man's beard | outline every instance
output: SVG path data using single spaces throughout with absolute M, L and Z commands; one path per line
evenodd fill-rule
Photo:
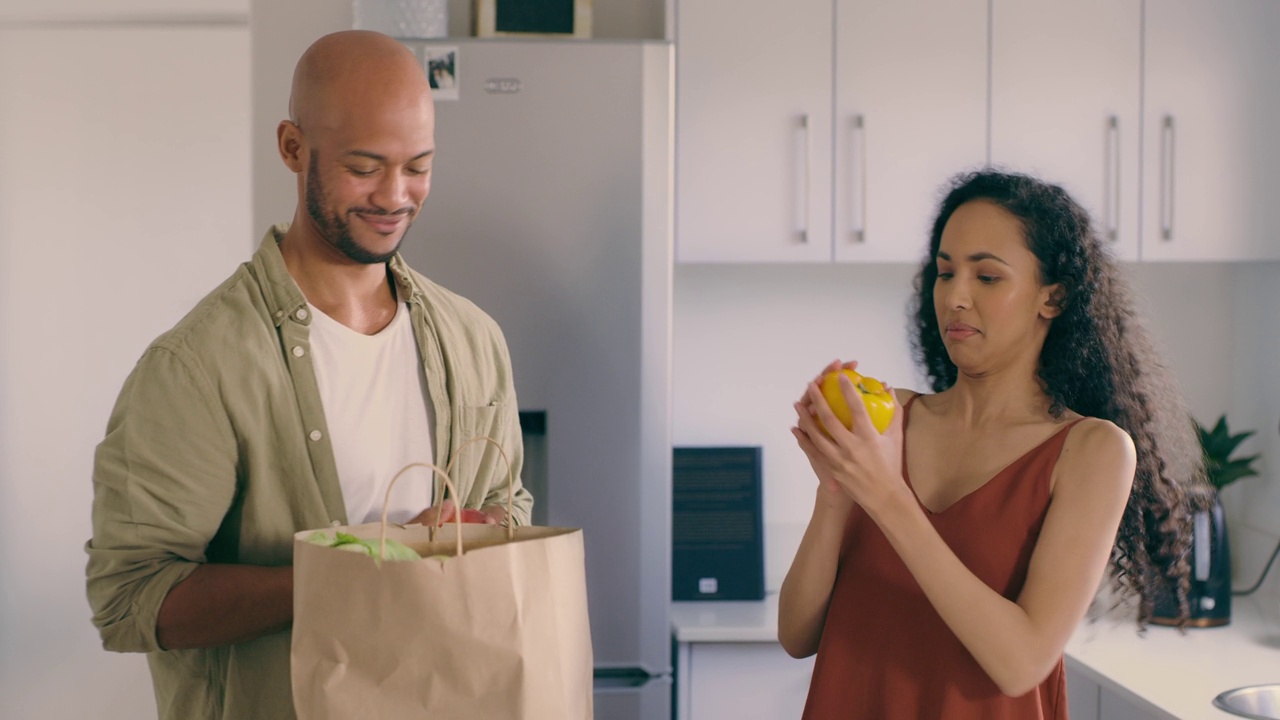
M 306 190 L 306 206 L 308 214 L 327 241 L 354 262 L 372 265 L 386 263 L 397 253 L 411 222 L 407 222 L 399 241 L 389 252 L 380 254 L 371 252 L 357 243 L 351 234 L 349 224 L 345 218 L 335 213 L 331 216 L 326 216 L 323 205 L 324 195 L 323 187 L 317 167 L 317 153 L 312 151 Z M 352 208 L 348 213 L 358 211 L 365 214 L 386 216 L 396 214 L 369 208 Z

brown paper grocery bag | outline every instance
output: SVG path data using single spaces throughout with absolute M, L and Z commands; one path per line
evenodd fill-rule
M 396 720 L 412 718 L 451 719 L 572 720 L 592 718 L 593 661 L 587 605 L 583 537 L 581 529 L 451 524 L 441 528 L 369 524 L 326 529 L 374 540 L 384 535 L 415 549 L 424 559 L 404 561 L 384 560 L 307 542 L 313 531 L 297 533 L 294 544 L 294 615 L 291 658 L 293 694 L 298 720 Z
M 497 526 L 464 525 L 462 556 L 412 561 L 383 561 L 306 542 L 307 531 L 295 537 L 295 615 L 292 634 L 292 681 L 295 706 L 299 720 L 340 720 L 420 718 L 492 718 L 564 720 L 592 717 L 592 653 L 588 620 L 582 534 L 578 528 L 517 527 L 512 540 Z M 453 554 L 457 529 L 447 525 L 431 543 L 426 527 L 389 528 L 388 535 L 425 555 Z M 363 538 L 377 539 L 381 528 L 377 523 L 336 529 Z

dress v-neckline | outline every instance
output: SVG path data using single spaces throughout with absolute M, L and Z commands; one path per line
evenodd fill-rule
M 910 406 L 920 395 L 916 395 L 911 398 L 904 411 L 902 462 L 904 480 L 921 508 L 930 516 L 944 515 L 994 483 L 1011 470 L 1017 467 L 1064 432 L 1085 418 L 1081 417 L 1067 422 L 1060 428 L 1042 441 L 1019 456 L 982 483 L 960 497 L 941 510 L 932 510 L 921 500 L 910 478 L 907 460 L 906 424 L 909 419 Z

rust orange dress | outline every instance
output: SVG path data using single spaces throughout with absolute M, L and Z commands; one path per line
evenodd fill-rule
M 846 525 L 837 575 L 817 655 L 803 717 L 807 720 L 1066 720 L 1067 714 L 1065 673 L 1062 658 L 1039 686 L 1021 698 L 1006 697 L 943 621 L 878 526 L 859 506 L 855 506 Z M 924 509 L 935 529 L 970 571 L 1006 598 L 1016 599 L 1024 584 L 1032 553 L 1049 506 L 1051 475 L 1073 421 L 991 478 L 987 483 L 937 514 Z M 904 427 L 914 398 L 904 406 Z M 903 475 L 910 486 L 906 470 L 904 441 Z

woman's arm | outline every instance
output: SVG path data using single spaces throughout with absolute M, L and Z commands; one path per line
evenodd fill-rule
M 855 502 L 833 478 L 833 468 L 813 447 L 801 427 L 795 427 L 792 431 L 819 479 L 819 485 L 811 518 L 791 566 L 784 580 L 779 597 L 778 638 L 785 651 L 795 658 L 807 657 L 817 652 L 836 576 L 845 525 Z M 801 418 L 808 416 L 811 401 L 807 395 L 795 407 Z M 897 401 L 900 406 L 915 393 L 897 390 Z M 840 366 L 833 363 L 827 370 Z M 856 363 L 849 363 L 848 368 L 856 367 Z
M 828 489 L 820 485 L 812 515 L 794 559 L 781 587 L 779 598 L 778 638 L 784 650 L 794 658 L 804 658 L 816 653 L 825 623 L 826 614 L 838 567 L 840 550 L 845 523 L 853 504 L 847 497 L 831 497 Z
M 905 503 L 896 497 L 872 515 L 944 621 L 1003 692 L 1016 697 L 1030 691 L 1045 678 L 1062 655 L 1066 643 L 1084 615 L 1102 577 L 1129 494 L 1136 464 L 1135 448 L 1129 436 L 1110 422 L 1089 418 L 1070 430 L 1057 466 L 1053 498 L 1033 554 L 1025 585 L 1016 602 L 1006 599 L 970 572 L 937 534 L 917 503 Z

